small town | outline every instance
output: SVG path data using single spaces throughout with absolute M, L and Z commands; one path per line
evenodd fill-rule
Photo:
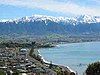
M 57 65 L 52 64 L 52 62 L 48 63 L 44 62 L 42 58 L 37 49 L 23 48 L 10 48 L 6 47 L 4 48 L 0 48 L 0 75 L 75 75 L 75 73 L 68 68 L 63 66 Z

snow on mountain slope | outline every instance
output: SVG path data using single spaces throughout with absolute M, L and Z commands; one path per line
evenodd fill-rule
M 48 20 L 58 23 L 60 22 L 67 23 L 75 25 L 78 23 L 96 23 L 100 22 L 100 16 L 95 16 L 83 15 L 76 17 L 71 18 L 67 17 L 57 17 L 42 15 L 33 15 L 30 17 L 27 16 L 19 19 L 13 20 L 0 20 L 0 22 L 13 22 L 13 21 L 17 23 L 17 22 L 21 21 L 24 22 L 28 22 L 33 21 L 31 22 L 38 21 L 45 21 L 46 24 L 47 22 L 46 21 Z
M 90 23 L 94 23 L 98 22 L 96 18 L 93 16 L 85 15 L 81 15 L 81 16 L 77 18 L 77 21 L 81 22 Z M 99 17 L 99 19 L 100 19 L 100 18 Z
M 56 23 L 61 22 L 71 23 L 71 24 L 79 22 L 84 23 L 93 23 L 100 22 L 100 17 L 98 15 L 98 17 L 86 15 L 82 15 L 78 17 L 74 18 L 73 16 L 73 18 L 63 17 L 56 17 L 43 15 L 32 15 L 32 17 L 26 17 L 28 16 L 21 18 L 23 19 L 19 19 L 19 21 L 28 21 L 26 22 L 33 21 L 41 21 L 46 20 L 44 21 L 49 20 L 54 22 L 58 22 Z
M 95 34 L 99 35 L 100 33 L 100 17 L 98 16 L 93 16 L 83 15 L 76 17 L 71 18 L 65 17 L 56 17 L 41 15 L 34 15 L 30 17 L 27 16 L 22 18 L 11 20 L 1 20 L 0 25 L 0 34 L 7 35 L 12 34 L 10 35 L 15 34 L 23 34 L 27 35 L 25 34 L 30 35 L 40 35 L 55 34 L 70 35 L 88 35 Z

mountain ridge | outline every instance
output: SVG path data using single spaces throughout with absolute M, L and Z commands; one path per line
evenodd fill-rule
M 13 35 L 11 34 L 18 35 L 19 33 L 20 37 L 22 35 L 35 35 L 33 36 L 38 35 L 40 36 L 45 35 L 52 34 L 67 35 L 65 36 L 72 35 L 99 35 L 100 33 L 100 17 L 98 16 L 94 16 L 82 15 L 78 17 L 74 18 L 62 17 L 57 18 L 59 17 L 46 16 L 42 15 L 34 15 L 30 17 L 24 17 L 19 19 L 11 20 L 10 20 L 3 22 L 1 20 L 0 25 L 0 32 L 1 32 L 0 34 L 3 35 Z
M 73 21 L 71 22 L 75 21 L 73 22 L 79 22 L 84 23 L 82 22 L 87 23 L 93 23 L 100 22 L 100 16 L 93 16 L 85 15 L 81 15 L 77 17 L 70 17 L 72 18 L 66 17 L 56 17 L 43 15 L 31 15 L 33 16 L 28 17 L 30 16 L 26 16 L 19 19 L 16 19 L 12 20 L 14 19 L 6 20 L 8 19 L 4 20 L 1 20 L 1 22 L 12 22 L 17 21 L 15 22 L 19 21 L 23 21 L 26 22 L 24 21 L 28 22 L 36 20 L 38 21 L 45 20 L 50 20 L 56 22 L 61 22 L 59 21 L 68 22 Z

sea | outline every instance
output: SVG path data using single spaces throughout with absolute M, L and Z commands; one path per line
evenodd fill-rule
M 43 48 L 39 49 L 39 51 L 42 56 L 46 61 L 51 62 L 51 60 L 53 64 L 61 65 L 66 66 L 68 66 L 73 70 L 79 74 L 77 75 L 84 75 L 87 68 L 89 64 L 94 63 L 92 62 L 96 62 L 100 60 L 100 42 L 87 42 L 83 43 L 72 43 L 64 44 L 60 44 L 55 47 L 49 48 Z

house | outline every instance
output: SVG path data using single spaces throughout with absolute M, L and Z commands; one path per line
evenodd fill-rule
M 19 53 L 18 55 L 20 59 L 26 59 L 28 54 L 28 49 L 21 49 L 20 48 Z

